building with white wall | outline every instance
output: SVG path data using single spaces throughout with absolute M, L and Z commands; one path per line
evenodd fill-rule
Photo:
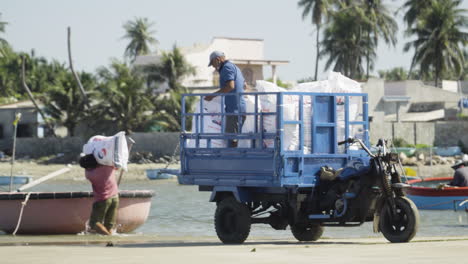
M 264 58 L 264 39 L 239 38 L 221 37 L 214 37 L 210 44 L 195 44 L 190 47 L 182 47 L 180 48 L 186 59 L 196 70 L 196 74 L 185 79 L 182 84 L 187 87 L 197 89 L 212 89 L 218 87 L 218 74 L 213 67 L 208 67 L 210 53 L 216 50 L 223 51 L 228 59 L 237 65 L 242 72 L 248 85 L 255 86 L 255 80 L 264 80 L 263 70 L 264 66 L 271 67 L 272 78 L 275 82 L 277 78 L 277 66 L 290 63 L 286 60 L 273 60 Z M 159 55 L 152 55 L 138 56 L 134 64 L 141 65 L 159 62 Z

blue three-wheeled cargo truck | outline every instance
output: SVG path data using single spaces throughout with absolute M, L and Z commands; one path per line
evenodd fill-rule
M 182 130 L 180 142 L 181 171 L 178 179 L 181 184 L 200 186 L 198 190 L 211 192 L 210 201 L 217 204 L 214 220 L 217 235 L 222 242 L 228 244 L 242 243 L 247 239 L 252 223 L 270 224 L 273 229 L 284 230 L 289 226 L 295 238 L 300 241 L 314 241 L 320 238 L 326 226 L 357 226 L 373 220 L 375 232 L 381 232 L 390 242 L 409 242 L 416 234 L 419 222 L 419 213 L 413 202 L 404 196 L 404 185 L 397 170 L 398 156 L 387 151 L 386 140 L 379 140 L 374 149 L 370 152 L 367 94 L 338 93 L 280 92 L 270 93 L 218 94 L 219 98 L 230 96 L 244 96 L 251 104 L 244 113 L 225 113 L 223 100 L 219 100 L 219 113 L 207 112 L 205 105 L 209 103 L 203 99 L 207 94 L 186 94 L 182 96 Z M 245 118 L 243 133 L 224 133 L 228 115 L 236 116 L 240 126 Z M 192 113 L 185 111 L 189 101 L 198 103 L 200 111 Z M 218 119 L 219 131 L 208 130 L 206 122 L 214 122 L 214 117 Z M 223 142 L 237 142 L 237 147 L 229 147 Z M 269 111 L 265 111 L 264 103 L 273 104 Z M 193 131 L 186 131 L 191 122 Z

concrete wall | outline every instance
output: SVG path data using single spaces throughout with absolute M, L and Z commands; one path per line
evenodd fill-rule
M 77 137 L 56 138 L 50 137 L 45 138 L 17 138 L 16 153 L 16 157 L 23 157 L 27 156 L 33 158 L 55 155 L 62 153 L 66 155 L 69 154 L 78 156 L 82 152 L 82 147 L 88 139 Z M 151 152 L 156 157 L 161 157 L 166 155 L 171 156 L 173 153 L 179 142 L 179 133 L 135 133 L 130 136 L 136 143 L 131 151 L 144 152 Z M 12 146 L 12 139 L 0 140 L 0 144 L 2 147 L 1 151 L 11 152 Z
M 168 155 L 169 156 L 173 155 L 174 151 L 179 143 L 179 138 L 180 133 L 172 132 L 173 133 L 164 132 L 166 133 L 160 132 L 162 133 L 133 133 L 130 137 L 135 140 L 136 144 L 134 146 L 132 151 L 141 152 L 151 152 L 154 156 L 159 157 Z M 176 153 L 179 154 L 178 150 Z
M 396 138 L 401 138 L 411 144 L 424 144 L 436 146 L 457 146 L 460 141 L 468 147 L 468 121 L 440 121 L 438 122 L 408 122 L 396 123 L 384 122 L 386 123 L 378 122 L 372 122 L 370 125 L 370 137 L 371 143 L 376 143 L 379 138 L 385 138 L 389 139 Z
M 36 158 L 46 156 L 56 155 L 62 153 L 66 155 L 69 154 L 78 156 L 81 152 L 83 144 L 86 143 L 84 139 L 78 137 L 56 138 L 50 137 L 45 138 L 17 138 L 16 153 L 16 157 L 23 157 L 27 156 L 32 158 Z
M 458 102 L 461 96 L 457 93 L 448 91 L 439 88 L 424 84 L 423 82 L 415 80 L 392 82 L 385 82 L 381 79 L 370 79 L 367 83 L 363 84 L 363 92 L 368 93 L 369 95 L 369 116 L 378 117 L 381 113 L 384 115 L 389 115 L 396 114 L 396 103 L 392 102 L 383 102 L 381 98 L 385 95 L 390 96 L 406 96 L 410 97 L 410 103 L 401 103 L 399 110 L 400 117 L 403 117 L 410 107 L 412 103 L 423 103 L 438 102 L 442 103 L 445 110 L 450 112 L 451 109 L 458 110 Z M 448 118 L 453 117 L 453 114 L 448 113 Z

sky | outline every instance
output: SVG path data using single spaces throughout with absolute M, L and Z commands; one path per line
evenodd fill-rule
M 137 17 L 145 17 L 154 22 L 155 38 L 159 40 L 158 50 L 169 50 L 175 44 L 179 46 L 190 46 L 196 43 L 208 43 L 216 36 L 244 38 L 257 38 L 264 39 L 264 59 L 291 61 L 288 65 L 278 67 L 277 72 L 280 80 L 291 81 L 313 76 L 315 64 L 315 27 L 310 23 L 310 19 L 302 20 L 302 10 L 298 8 L 296 0 L 196 0 L 81 0 L 77 1 L 65 0 L 1 0 L 0 12 L 2 21 L 8 22 L 3 38 L 9 42 L 15 50 L 28 52 L 34 48 L 36 55 L 68 63 L 67 42 L 67 27 L 71 26 L 72 36 L 72 50 L 74 66 L 77 70 L 95 71 L 99 67 L 109 65 L 112 58 L 122 59 L 128 41 L 121 38 L 125 33 L 123 27 L 124 23 Z M 394 67 L 409 68 L 413 52 L 403 53 L 403 44 L 411 39 L 404 38 L 402 19 L 402 14 L 394 16 L 399 24 L 398 43 L 395 48 L 379 43 L 376 64 L 373 74 L 377 76 L 377 70 L 390 69 Z M 387 0 L 388 7 L 395 12 L 402 4 L 403 0 Z M 321 60 L 319 70 L 319 79 L 326 79 L 326 74 L 323 68 L 326 60 Z M 468 0 L 464 0 L 462 7 L 468 9 Z M 269 70 L 265 68 L 265 76 L 269 76 Z

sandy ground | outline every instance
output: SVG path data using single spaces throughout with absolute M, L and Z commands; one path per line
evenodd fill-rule
M 37 179 L 41 177 L 65 167 L 67 165 L 59 164 L 51 164 L 47 165 L 39 164 L 33 161 L 17 161 L 13 167 L 13 175 L 30 176 L 34 179 Z M 128 172 L 125 172 L 123 178 L 131 180 L 147 180 L 145 172 L 148 169 L 164 168 L 167 164 L 159 163 L 151 163 L 149 164 L 129 164 Z M 77 164 L 71 164 L 71 171 L 51 179 L 54 180 L 85 180 L 84 175 L 84 170 Z M 0 175 L 6 176 L 10 176 L 11 164 L 8 162 L 0 162 Z M 175 169 L 179 169 L 179 164 L 171 164 L 168 168 Z
M 301 243 L 291 240 L 252 239 L 241 245 L 223 245 L 215 238 L 202 238 L 194 240 L 189 238 L 136 237 L 118 238 L 100 238 L 71 243 L 52 241 L 49 236 L 47 244 L 41 243 L 39 239 L 32 239 L 32 243 L 26 243 L 24 238 L 12 245 L 13 240 L 3 244 L 0 239 L 0 248 L 1 264 L 26 263 L 65 263 L 69 264 L 96 263 L 191 263 L 217 264 L 226 263 L 257 263 L 345 263 L 349 264 L 358 263 L 389 264 L 402 263 L 466 263 L 465 257 L 468 246 L 468 236 L 463 237 L 437 238 L 417 238 L 410 243 L 392 244 L 383 239 L 370 238 L 350 239 L 322 239 L 313 243 Z M 106 239 L 114 242 L 114 247 L 106 247 Z

